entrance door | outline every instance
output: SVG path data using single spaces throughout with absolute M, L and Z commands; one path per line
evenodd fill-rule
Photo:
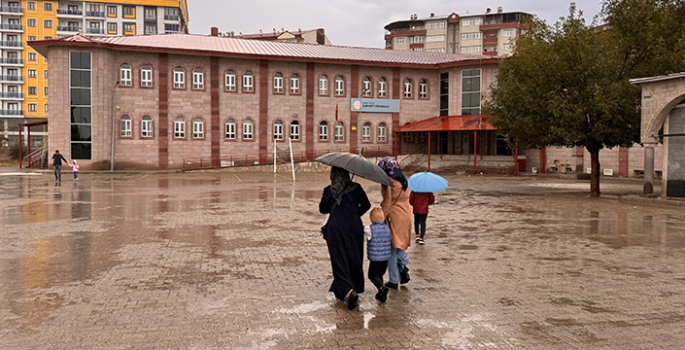
M 449 154 L 449 133 L 446 131 L 441 131 L 440 134 L 440 141 L 441 153 L 444 154 Z

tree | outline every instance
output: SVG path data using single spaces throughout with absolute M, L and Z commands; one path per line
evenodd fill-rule
M 658 0 L 604 0 L 604 13 L 608 21 L 606 25 L 587 24 L 573 2 L 570 6 L 569 15 L 552 26 L 534 17 L 529 23 L 529 29 L 517 40 L 514 54 L 500 63 L 496 85 L 492 86 L 489 98 L 484 104 L 484 112 L 491 115 L 491 123 L 517 141 L 520 147 L 539 148 L 549 146 L 583 146 L 591 155 L 591 196 L 600 196 L 599 153 L 603 148 L 628 147 L 639 141 L 640 123 L 640 88 L 629 84 L 629 78 L 668 73 L 677 66 L 674 61 L 663 56 L 665 52 L 661 47 L 667 44 L 665 40 L 644 44 L 647 38 L 657 38 L 664 25 L 675 23 L 674 6 L 671 15 L 657 16 L 658 8 L 653 4 L 669 2 Z M 659 21 L 660 25 L 644 26 L 644 19 Z M 636 8 L 643 8 L 637 14 L 633 12 Z

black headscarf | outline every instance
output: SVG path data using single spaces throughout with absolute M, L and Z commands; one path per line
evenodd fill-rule
M 330 177 L 331 183 L 330 188 L 332 193 L 338 205 L 341 203 L 343 194 L 346 192 L 346 189 L 351 182 L 350 176 L 348 171 L 342 168 L 336 167 L 331 167 Z
M 403 190 L 406 190 L 408 186 L 408 182 L 406 178 L 403 174 L 397 161 L 391 157 L 385 157 L 379 161 L 378 166 L 391 178 L 401 183 Z

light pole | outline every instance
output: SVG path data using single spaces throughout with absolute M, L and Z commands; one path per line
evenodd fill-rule
M 360 93 L 359 100 L 358 120 L 357 122 L 358 126 L 361 122 L 362 124 L 361 116 L 363 108 L 363 97 L 368 91 L 369 93 L 369 89 L 362 89 L 362 92 Z M 359 155 L 362 155 L 363 149 L 364 148 L 360 146 Z M 362 126 L 362 142 L 363 140 L 364 134 L 363 123 Z M 359 130 L 356 131 L 359 132 Z
M 115 85 L 113 86 L 112 93 L 111 101 L 112 105 L 112 121 L 111 144 L 110 167 L 110 171 L 114 171 L 114 159 L 115 145 L 116 117 L 115 94 L 116 89 L 119 84 L 119 81 L 116 81 Z

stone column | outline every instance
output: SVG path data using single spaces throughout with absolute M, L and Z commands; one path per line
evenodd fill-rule
M 656 144 L 654 143 L 644 143 L 644 176 L 643 195 L 649 195 L 653 194 L 654 188 L 654 157 L 655 153 L 654 148 Z

